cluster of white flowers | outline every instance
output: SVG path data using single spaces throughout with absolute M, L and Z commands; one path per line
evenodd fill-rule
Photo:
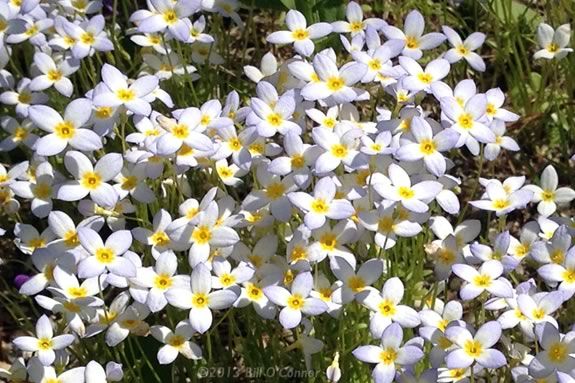
M 372 365 L 375 382 L 391 382 L 398 376 L 415 382 L 415 364 L 426 359 L 425 370 L 416 381 L 453 382 L 472 376 L 489 378 L 505 367 L 516 382 L 575 381 L 575 331 L 561 328 L 553 316 L 575 292 L 575 221 L 556 212 L 575 198 L 575 190 L 559 186 L 558 174 L 551 165 L 544 170 L 538 185 L 526 183 L 525 177 L 477 180 L 486 191 L 480 199 L 462 204 L 458 196 L 462 180 L 450 173 L 455 165 L 448 155 L 450 150 L 492 161 L 504 150 L 519 151 L 519 145 L 505 133 L 505 125 L 520 117 L 504 108 L 505 95 L 499 88 L 479 90 L 472 78 L 448 85 L 451 66 L 460 65 L 481 73 L 487 67 L 478 52 L 487 37 L 478 31 L 464 39 L 448 25 L 439 33 L 426 33 L 423 15 L 410 11 L 400 29 L 378 18 L 365 18 L 359 4 L 349 2 L 345 21 L 311 24 L 295 9 L 286 14 L 287 30 L 268 35 L 270 44 L 293 44 L 297 55 L 280 63 L 271 52 L 263 57 L 261 67 L 245 66 L 245 74 L 257 84 L 254 96 L 242 107 L 238 92 L 229 92 L 223 104 L 215 98 L 195 107 L 178 108 L 161 84 L 175 75 L 199 79 L 195 67 L 183 61 L 179 48 L 189 44 L 195 65 L 222 64 L 201 12 L 216 13 L 240 23 L 235 0 L 148 0 L 148 9 L 134 12 L 131 41 L 143 48 L 144 67 L 129 78 L 112 64 L 101 65 L 101 82 L 57 111 L 53 99 L 73 97 L 78 68 L 115 49 L 117 26 L 106 26 L 101 1 L 0 1 L 0 64 L 5 67 L 19 43 L 35 50 L 28 77 L 0 71 L 1 103 L 14 107 L 14 117 L 3 117 L 1 125 L 8 135 L 0 144 L 2 152 L 20 148 L 30 154 L 27 161 L 0 168 L 0 208 L 15 217 L 22 201 L 28 201 L 32 214 L 41 219 L 15 225 L 16 244 L 37 270 L 19 289 L 57 319 L 64 334 L 54 336 L 52 320 L 43 315 L 37 322 L 35 335 L 15 338 L 15 346 L 34 355 L 27 362 L 20 358 L 6 374 L 35 382 L 98 382 L 122 380 L 121 366 L 110 361 L 105 368 L 93 360 L 83 368 L 65 349 L 99 335 L 113 348 L 130 336 L 153 336 L 158 342 L 158 363 L 170 364 L 180 355 L 189 359 L 202 359 L 201 335 L 210 329 L 218 312 L 252 306 L 262 319 L 277 319 L 285 329 L 304 328 L 299 341 L 306 356 L 324 348 L 308 318 L 323 315 L 342 320 L 347 305 L 360 305 L 371 312 L 369 330 L 375 343 L 354 348 L 353 356 Z M 437 238 L 425 245 L 426 267 L 432 269 L 425 298 L 416 305 L 403 304 L 405 282 L 393 275 L 389 253 L 395 245 L 424 232 Z M 539 57 L 559 59 L 568 53 L 569 25 L 556 29 L 543 24 L 538 30 Z M 505 217 L 514 210 L 526 210 L 533 203 L 539 216 L 512 235 L 506 228 Z M 483 229 L 480 220 L 466 218 L 469 206 L 493 212 L 499 217 L 498 230 Z M 153 323 L 170 306 L 190 314 L 173 328 Z M 317 50 L 315 40 L 338 33 L 346 52 L 337 57 L 334 49 Z M 336 356 L 326 375 L 331 382 L 343 376 Z M 489 312 L 472 320 L 467 310 L 479 305 Z M 436 295 L 441 288 L 451 300 L 443 302 Z M 44 92 L 51 87 L 62 96 L 51 98 Z M 69 369 L 57 376 L 53 364 Z M 489 241 L 478 239 L 483 231 Z

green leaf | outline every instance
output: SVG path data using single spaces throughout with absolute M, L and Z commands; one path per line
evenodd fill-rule
M 521 2 L 514 0 L 493 0 L 492 5 L 494 11 L 498 18 L 504 23 L 514 22 L 515 23 L 524 20 L 532 26 L 534 27 L 540 23 L 540 15 L 534 10 L 528 6 L 521 3 Z
M 320 21 L 332 22 L 338 20 L 343 20 L 345 16 L 345 4 L 343 0 L 319 0 L 314 7 L 314 11 L 318 12 Z

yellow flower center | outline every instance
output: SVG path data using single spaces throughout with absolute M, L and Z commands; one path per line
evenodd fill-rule
M 385 299 L 378 305 L 379 313 L 385 317 L 389 317 L 393 316 L 396 312 L 396 305 L 391 301 L 387 299 Z
M 425 73 L 421 73 L 417 75 L 417 76 L 420 81 L 425 84 L 430 84 L 433 80 L 433 78 L 431 74 Z
M 26 30 L 25 34 L 30 37 L 36 35 L 39 31 L 39 29 L 37 25 L 33 24 L 31 27 Z
M 553 362 L 559 364 L 563 363 L 569 354 L 567 345 L 563 343 L 559 342 L 556 342 L 549 348 L 548 353 L 549 359 Z
M 80 306 L 76 304 L 71 302 L 66 301 L 62 303 L 66 311 L 74 313 L 79 313 L 81 312 L 81 308 Z
M 70 46 L 74 45 L 76 41 L 73 37 L 69 36 L 65 36 L 64 39 L 65 44 L 69 46 Z
M 82 175 L 81 180 L 80 182 L 83 187 L 90 190 L 94 190 L 98 188 L 102 183 L 101 177 L 98 173 L 94 172 L 87 172 Z
M 124 190 L 130 190 L 134 189 L 137 185 L 138 184 L 138 180 L 136 176 L 127 176 L 129 177 L 124 177 L 124 178 L 121 184 L 121 188 Z
M 99 314 L 98 321 L 102 324 L 110 324 L 118 315 L 118 313 L 114 311 L 104 311 L 103 313 Z
M 555 198 L 555 192 L 551 190 L 544 190 L 541 194 L 541 199 L 546 202 L 553 202 Z
M 551 252 L 550 257 L 551 261 L 556 264 L 562 264 L 565 258 L 565 254 L 563 250 L 560 249 L 556 249 Z
M 340 77 L 330 77 L 327 81 L 327 87 L 333 92 L 335 92 L 343 88 L 345 84 L 345 81 Z
M 527 318 L 521 311 L 519 308 L 516 308 L 514 311 L 515 316 L 520 320 L 526 320 Z
M 375 71 L 379 71 L 382 67 L 381 61 L 378 59 L 372 59 L 368 62 L 368 66 L 371 70 Z
M 172 335 L 174 336 L 170 336 L 168 340 L 167 338 L 167 344 L 168 344 L 173 347 L 178 349 L 182 347 L 186 341 L 185 338 L 179 335 Z
M 390 216 L 384 216 L 379 219 L 378 224 L 378 231 L 382 233 L 391 233 L 394 229 L 395 226 L 393 218 Z
M 276 182 L 269 185 L 268 186 L 266 190 L 266 194 L 270 199 L 275 200 L 283 196 L 285 191 L 285 186 L 280 182 Z
M 246 291 L 248 296 L 251 300 L 256 301 L 260 300 L 263 296 L 263 292 L 260 287 L 254 284 L 250 283 L 246 285 Z
M 108 107 L 102 106 L 104 107 L 97 107 L 95 110 L 95 115 L 97 118 L 102 120 L 107 119 L 111 117 L 113 111 L 112 107 Z
M 293 294 L 288 298 L 287 305 L 290 308 L 295 310 L 299 310 L 303 307 L 304 301 L 304 300 L 300 294 Z
M 412 188 L 405 186 L 401 186 L 400 188 L 399 186 L 398 192 L 399 196 L 403 199 L 410 199 L 414 197 L 415 195 L 415 193 Z
M 207 306 L 209 301 L 209 299 L 207 295 L 202 293 L 198 293 L 193 295 L 192 300 L 192 305 L 196 308 L 203 308 Z
M 445 265 L 449 265 L 454 263 L 456 257 L 454 252 L 449 249 L 445 248 L 442 248 L 438 250 L 437 254 L 437 258 L 439 262 Z
M 52 69 L 48 71 L 47 76 L 50 81 L 55 82 L 56 82 L 62 79 L 63 75 L 62 74 L 59 70 L 53 69 Z
M 323 121 L 323 125 L 328 128 L 331 129 L 333 129 L 334 128 L 336 124 L 336 120 L 335 119 L 330 117 L 326 117 Z
M 159 289 L 161 290 L 165 290 L 171 287 L 173 283 L 172 278 L 172 277 L 167 274 L 158 274 L 155 278 L 154 282 L 154 286 Z
M 32 100 L 32 95 L 28 92 L 23 92 L 18 95 L 18 102 L 22 104 L 29 104 Z
M 163 13 L 163 18 L 166 23 L 170 25 L 172 25 L 177 22 L 178 18 L 176 12 L 173 10 L 168 10 Z
M 71 248 L 75 247 L 79 245 L 79 239 L 76 231 L 74 230 L 69 230 L 64 234 L 63 239 L 65 244 L 70 248 Z
M 462 378 L 465 374 L 467 369 L 461 368 L 459 369 L 454 369 L 449 371 L 450 377 L 455 378 Z
M 397 352 L 394 348 L 388 347 L 380 353 L 379 360 L 380 358 L 381 363 L 386 364 L 384 365 L 389 365 L 394 363 L 397 357 Z
M 334 234 L 330 233 L 326 233 L 321 236 L 321 237 L 319 241 L 322 249 L 328 251 L 332 251 L 335 249 L 337 242 L 337 238 Z
M 25 140 L 28 135 L 28 131 L 25 129 L 21 127 L 17 127 L 14 132 L 12 137 L 13 141 L 18 142 Z
M 292 262 L 296 262 L 302 260 L 306 260 L 307 258 L 307 252 L 305 248 L 305 247 L 297 245 L 292 250 L 290 254 L 290 259 Z
M 29 241 L 28 246 L 29 247 L 32 249 L 41 248 L 45 247 L 45 242 L 43 238 L 39 237 L 38 237 Z
M 95 40 L 95 38 L 93 34 L 89 32 L 84 32 L 80 37 L 80 41 L 85 44 L 87 45 L 91 45 L 94 44 Z
M 483 348 L 480 342 L 473 340 L 470 340 L 466 341 L 463 348 L 465 352 L 466 353 L 470 356 L 474 358 L 480 357 L 483 353 Z
M 252 155 L 261 155 L 263 154 L 265 150 L 265 146 L 261 143 L 255 143 L 251 145 L 250 144 L 249 150 Z
M 44 337 L 38 339 L 38 343 L 37 343 L 39 350 L 43 351 L 47 351 L 52 349 L 53 345 L 52 340 L 49 338 L 44 338 Z
M 489 275 L 488 275 L 481 274 L 474 277 L 473 282 L 474 285 L 480 287 L 485 288 L 491 285 L 492 279 Z
M 117 91 L 116 92 L 116 96 L 123 102 L 128 102 L 133 100 L 137 97 L 134 91 L 130 89 L 121 89 Z
M 497 199 L 492 202 L 492 204 L 493 208 L 497 210 L 502 210 L 510 206 L 510 202 L 506 199 Z
M 474 121 L 472 116 L 468 113 L 462 113 L 458 118 L 458 122 L 461 127 L 467 130 L 471 129 L 473 127 Z
M 201 244 L 206 244 L 211 240 L 212 234 L 210 228 L 206 226 L 199 226 L 194 229 L 194 230 L 192 234 L 192 238 L 196 243 Z
M 497 108 L 492 103 L 488 103 L 486 107 L 486 114 L 491 117 L 492 117 L 496 114 L 497 110 Z
M 335 144 L 331 147 L 330 151 L 333 156 L 340 159 L 347 157 L 348 151 L 347 147 L 341 144 Z
M 165 246 L 169 244 L 170 243 L 170 239 L 167 234 L 163 231 L 156 231 L 150 238 L 151 243 L 155 246 Z
M 425 139 L 420 142 L 420 151 L 425 155 L 429 155 L 433 154 L 436 150 L 436 146 L 434 141 L 430 139 Z
M 59 123 L 54 127 L 54 132 L 58 138 L 68 140 L 74 137 L 75 132 L 75 128 L 72 122 L 67 121 L 63 121 Z
M 462 55 L 463 56 L 467 56 L 470 52 L 470 50 L 462 44 L 463 45 L 460 45 L 456 48 L 458 53 Z
M 228 144 L 231 150 L 235 151 L 239 151 L 242 147 L 242 145 L 240 141 L 236 136 L 228 141 Z
M 567 269 L 563 272 L 562 276 L 564 281 L 570 284 L 571 284 L 575 283 L 575 269 Z
M 236 279 L 232 274 L 226 273 L 222 275 L 221 275 L 219 279 L 219 280 L 222 285 L 222 286 L 227 287 L 232 285 L 235 283 Z
M 363 278 L 359 277 L 361 276 L 354 275 L 349 278 L 347 282 L 348 286 L 352 291 L 357 292 L 363 291 L 366 285 L 366 284 Z
M 419 42 L 417 38 L 412 36 L 407 36 L 406 39 L 406 47 L 410 49 L 415 49 L 419 47 Z
M 54 270 L 56 266 L 55 264 L 47 264 L 44 268 L 42 272 L 48 281 L 53 281 L 54 279 Z
M 105 264 L 109 264 L 113 262 L 116 256 L 113 250 L 108 248 L 99 248 L 98 250 L 97 248 L 95 255 L 97 260 L 101 263 Z
M 200 121 L 200 124 L 203 125 L 207 126 L 212 120 L 211 116 L 204 114 L 203 114 Z
M 295 39 L 293 40 L 299 41 L 307 39 L 309 36 L 309 32 L 305 29 L 300 29 L 297 29 L 292 32 L 292 37 Z
M 351 32 L 357 33 L 363 30 L 363 22 L 361 21 L 357 21 L 350 23 L 350 28 Z
M 444 350 L 448 348 L 453 344 L 449 339 L 444 336 L 440 336 L 439 340 L 438 341 L 438 346 Z
M 73 297 L 76 298 L 82 298 L 87 296 L 87 292 L 86 288 L 82 287 L 72 287 L 68 288 L 68 294 Z
M 326 214 L 329 210 L 329 205 L 324 199 L 318 198 L 319 199 L 314 199 L 314 200 L 311 205 L 311 210 L 315 213 L 322 214 Z
M 283 122 L 283 120 L 282 116 L 277 113 L 272 113 L 267 116 L 267 122 L 271 125 L 275 127 L 276 127 L 280 126 Z
M 552 53 L 556 53 L 560 49 L 558 44 L 557 44 L 553 42 L 549 44 L 548 44 L 546 49 L 550 52 Z
M 36 184 L 33 188 L 33 196 L 39 199 L 48 199 L 52 194 L 52 188 L 50 184 L 44 183 L 38 183 L 40 184 Z
M 299 154 L 295 154 L 295 155 L 291 157 L 291 164 L 292 168 L 297 169 L 298 169 L 302 168 L 305 164 L 305 159 L 303 155 Z

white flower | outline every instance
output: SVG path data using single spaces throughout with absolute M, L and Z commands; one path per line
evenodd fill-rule
M 313 69 L 318 76 L 302 88 L 301 95 L 307 100 L 325 100 L 329 98 L 335 103 L 341 104 L 354 101 L 366 92 L 351 87 L 362 79 L 367 71 L 367 66 L 361 63 L 353 62 L 346 64 L 338 70 L 335 60 L 325 54 L 317 54 L 313 60 Z
M 149 102 L 146 98 L 158 87 L 158 78 L 154 76 L 143 76 L 134 81 L 131 85 L 128 85 L 126 78 L 116 67 L 105 63 L 102 69 L 102 79 L 108 90 L 96 96 L 93 101 L 96 107 L 116 107 L 122 105 L 135 114 L 148 116 L 151 112 L 151 107 Z
M 317 39 L 325 36 L 332 32 L 332 26 L 327 23 L 319 23 L 313 24 L 308 27 L 306 20 L 303 14 L 296 10 L 291 10 L 287 13 L 285 21 L 289 31 L 280 31 L 274 32 L 267 37 L 267 41 L 276 44 L 283 44 L 294 43 L 294 47 L 297 52 L 304 56 L 310 56 L 314 50 L 314 45 L 311 39 Z
M 53 86 L 54 86 L 56 90 L 66 97 L 70 97 L 73 92 L 73 85 L 68 76 L 76 72 L 80 66 L 78 60 L 72 59 L 63 60 L 57 65 L 51 57 L 46 54 L 38 51 L 34 56 L 34 62 L 42 74 L 34 78 L 29 86 L 32 91 L 41 91 Z
M 321 300 L 317 298 L 309 297 L 311 291 L 313 287 L 313 275 L 309 272 L 302 272 L 296 276 L 292 283 L 290 291 L 285 288 L 280 286 L 268 286 L 263 289 L 264 294 L 274 303 L 284 308 L 280 311 L 279 320 L 283 327 L 287 329 L 293 328 L 299 325 L 302 319 L 302 314 L 313 315 L 319 315 L 327 310 L 327 305 Z
M 452 267 L 454 273 L 459 277 L 467 282 L 460 290 L 460 295 L 463 300 L 470 300 L 475 298 L 485 291 L 495 296 L 505 298 L 509 298 L 513 296 L 513 291 L 509 282 L 502 277 L 500 277 L 503 272 L 503 266 L 498 260 L 490 260 L 483 263 L 478 270 L 466 264 L 454 264 Z
M 518 190 L 508 194 L 501 182 L 488 182 L 486 186 L 486 195 L 487 199 L 478 200 L 468 202 L 473 206 L 482 210 L 495 211 L 497 216 L 505 215 L 516 209 L 522 209 L 528 204 L 532 197 L 533 193 L 527 190 Z
M 445 53 L 444 58 L 451 63 L 459 62 L 462 58 L 466 60 L 473 69 L 480 72 L 484 72 L 486 67 L 484 61 L 478 54 L 472 51 L 479 49 L 484 43 L 486 36 L 480 32 L 475 32 L 471 34 L 463 41 L 457 32 L 448 26 L 443 26 L 442 29 L 452 48 Z
M 154 267 L 137 268 L 136 276 L 129 281 L 140 288 L 149 289 L 146 296 L 145 303 L 152 312 L 159 312 L 166 306 L 168 302 L 165 296 L 168 290 L 172 288 L 185 288 L 190 284 L 189 276 L 179 275 L 174 275 L 177 270 L 177 256 L 171 252 L 164 252 L 158 256 Z
M 552 375 L 554 372 L 560 377 L 559 382 L 572 380 L 572 374 L 575 367 L 575 357 L 572 356 L 575 352 L 575 332 L 570 332 L 566 335 L 561 334 L 557 328 L 549 323 L 545 323 L 536 327 L 537 338 L 540 344 L 542 349 L 531 361 L 529 365 L 529 373 L 535 378 L 545 378 Z
M 489 143 L 485 146 L 484 155 L 485 159 L 491 161 L 495 160 L 498 156 L 502 148 L 511 151 L 515 152 L 520 150 L 520 148 L 516 141 L 512 138 L 508 136 L 504 136 L 505 132 L 505 122 L 498 119 L 494 119 L 490 126 L 491 129 L 495 135 L 495 141 Z
M 459 347 L 451 352 L 446 356 L 446 361 L 447 367 L 451 369 L 460 368 L 466 368 L 470 366 L 475 362 L 486 368 L 498 368 L 506 364 L 506 358 L 500 351 L 491 347 L 500 339 L 502 331 L 499 323 L 495 321 L 490 321 L 481 326 L 473 336 L 466 327 L 454 326 L 447 328 L 445 332 L 448 339 Z
M 534 185 L 528 185 L 523 188 L 532 192 L 533 192 L 532 202 L 538 203 L 537 210 L 542 216 L 547 217 L 553 214 L 556 210 L 558 205 L 568 205 L 575 197 L 575 191 L 568 187 L 562 187 L 558 188 L 558 175 L 555 169 L 552 165 L 548 165 L 544 170 L 540 178 L 540 186 Z
M 410 132 L 412 133 L 415 140 L 406 140 L 398 150 L 394 154 L 397 159 L 401 161 L 416 161 L 422 159 L 427 169 L 433 174 L 437 176 L 443 175 L 446 170 L 446 160 L 440 152 L 449 150 L 453 148 L 457 142 L 459 136 L 454 130 L 448 129 L 442 131 L 434 135 L 431 126 L 422 117 L 413 117 Z
M 160 325 L 152 326 L 150 330 L 153 337 L 164 345 L 158 350 L 157 357 L 159 364 L 170 364 L 181 354 L 188 359 L 202 359 L 202 350 L 198 345 L 190 340 L 195 331 L 188 321 L 181 321 L 176 326 L 175 332 L 169 329 L 170 328 Z
M 94 167 L 90 160 L 83 153 L 76 151 L 70 151 L 65 154 L 64 161 L 65 166 L 75 179 L 74 181 L 69 181 L 61 185 L 57 193 L 57 198 L 66 201 L 77 201 L 89 194 L 92 199 L 98 204 L 108 207 L 114 207 L 118 199 L 118 195 L 113 187 L 107 182 L 113 179 L 120 171 L 123 164 L 123 160 L 121 154 L 117 153 L 108 153 L 98 160 Z
M 431 94 L 432 85 L 439 83 L 450 72 L 450 65 L 448 61 L 444 59 L 436 59 L 428 63 L 424 70 L 417 61 L 407 56 L 400 56 L 399 61 L 400 65 L 409 75 L 402 80 L 402 85 L 405 89 L 416 92 L 423 90 Z
M 14 339 L 13 343 L 22 351 L 35 352 L 43 366 L 50 366 L 54 361 L 56 356 L 54 351 L 64 349 L 73 343 L 75 339 L 74 335 L 68 334 L 54 336 L 52 324 L 49 318 L 45 314 L 36 321 L 36 336 L 22 336 Z
M 571 36 L 570 24 L 564 24 L 560 26 L 555 30 L 549 25 L 542 22 L 538 27 L 537 32 L 537 42 L 542 49 L 536 52 L 532 58 L 537 59 L 541 58 L 548 59 L 556 59 L 558 60 L 564 57 L 569 53 L 573 51 L 573 49 L 567 47 Z
M 358 347 L 352 352 L 355 357 L 360 360 L 367 363 L 375 363 L 376 365 L 372 373 L 373 380 L 378 383 L 390 383 L 394 381 L 396 374 L 396 369 L 400 366 L 409 366 L 414 364 L 424 357 L 423 351 L 415 345 L 411 344 L 400 347 L 403 340 L 403 330 L 399 324 L 393 323 L 385 329 L 381 338 L 381 346 L 368 345 Z
M 370 320 L 370 330 L 373 337 L 378 338 L 382 337 L 386 328 L 394 322 L 398 323 L 403 328 L 414 328 L 420 324 L 420 320 L 417 311 L 406 305 L 401 305 L 400 303 L 404 295 L 404 286 L 400 279 L 396 277 L 392 277 L 386 281 L 382 288 L 381 293 L 374 289 L 368 289 L 360 293 L 358 297 L 361 303 L 368 307 L 373 313 Z
M 335 32 L 342 33 L 351 33 L 352 36 L 363 35 L 365 30 L 369 27 L 379 30 L 382 27 L 386 25 L 385 21 L 377 18 L 372 18 L 364 19 L 361 5 L 354 1 L 350 1 L 347 5 L 346 10 L 346 17 L 347 21 L 337 21 L 332 23 L 333 29 Z
M 332 131 L 321 127 L 317 127 L 312 130 L 313 141 L 325 151 L 318 156 L 315 165 L 315 172 L 322 174 L 335 170 L 341 163 L 351 168 L 357 168 L 367 163 L 366 157 L 358 151 L 359 139 L 363 136 L 363 132 L 359 129 L 355 128 L 348 124 L 339 124 Z
M 428 211 L 428 203 L 441 191 L 443 187 L 439 182 L 433 181 L 422 181 L 412 186 L 411 179 L 405 170 L 397 164 L 391 164 L 388 169 L 389 179 L 385 179 L 385 182 L 380 182 L 374 183 L 373 187 L 377 193 L 387 200 L 400 202 L 403 207 L 410 211 L 417 213 L 422 213 Z
M 195 267 L 192 272 L 190 284 L 187 288 L 175 287 L 169 290 L 165 295 L 170 304 L 181 309 L 189 309 L 189 320 L 191 325 L 194 330 L 202 334 L 206 332 L 211 326 L 213 317 L 211 310 L 216 310 L 228 308 L 236 301 L 237 295 L 231 290 L 222 290 L 211 292 L 212 283 L 210 271 L 203 263 L 199 263 Z
M 139 21 L 138 26 L 138 30 L 145 33 L 149 33 L 169 31 L 170 35 L 180 40 L 185 42 L 189 39 L 190 33 L 190 26 L 184 22 L 184 19 L 199 10 L 200 2 L 194 1 L 188 1 L 182 0 L 174 2 L 169 0 L 153 0 L 149 3 L 152 10 L 147 17 Z
M 30 118 L 35 125 L 49 133 L 39 139 L 36 143 L 36 154 L 44 156 L 52 156 L 61 153 L 68 145 L 78 150 L 90 152 L 102 148 L 101 138 L 91 130 L 83 128 L 90 118 L 90 113 L 86 113 L 87 110 L 91 110 L 91 102 L 87 99 L 76 99 L 68 104 L 65 110 L 63 119 L 60 114 L 50 107 L 42 105 L 33 106 L 29 108 L 29 114 Z
M 422 50 L 432 49 L 440 45 L 446 38 L 446 36 L 440 33 L 431 33 L 423 35 L 425 24 L 424 17 L 416 10 L 412 10 L 406 17 L 404 23 L 404 31 L 402 31 L 398 28 L 390 25 L 382 27 L 383 32 L 388 39 L 397 39 L 402 41 L 406 44 L 401 54 L 419 61 L 423 54 Z
M 106 272 L 107 270 L 116 275 L 123 277 L 136 277 L 136 268 L 130 260 L 122 256 L 130 247 L 132 243 L 132 236 L 128 230 L 123 230 L 117 231 L 111 234 L 104 243 L 98 233 L 92 229 L 87 227 L 83 227 L 78 230 L 78 237 L 81 244 L 87 252 L 91 255 L 83 260 L 78 264 L 78 275 L 82 278 L 87 278 L 97 276 Z
M 285 93 L 280 97 L 274 87 L 269 83 L 265 81 L 260 81 L 257 86 L 257 91 L 258 97 L 251 98 L 250 106 L 253 112 L 253 117 L 248 116 L 248 124 L 257 126 L 258 134 L 264 137 L 271 137 L 277 133 L 284 135 L 291 131 L 297 134 L 301 134 L 301 127 L 292 121 L 290 121 L 295 110 L 296 104 L 296 100 L 293 91 L 289 91 Z
M 312 230 L 323 226 L 327 218 L 338 220 L 347 218 L 354 214 L 354 210 L 349 201 L 342 199 L 336 199 L 336 185 L 330 177 L 322 177 L 316 184 L 314 188 L 313 197 L 305 192 L 293 192 L 288 195 L 289 200 L 296 206 L 305 212 L 304 221 L 307 227 Z

